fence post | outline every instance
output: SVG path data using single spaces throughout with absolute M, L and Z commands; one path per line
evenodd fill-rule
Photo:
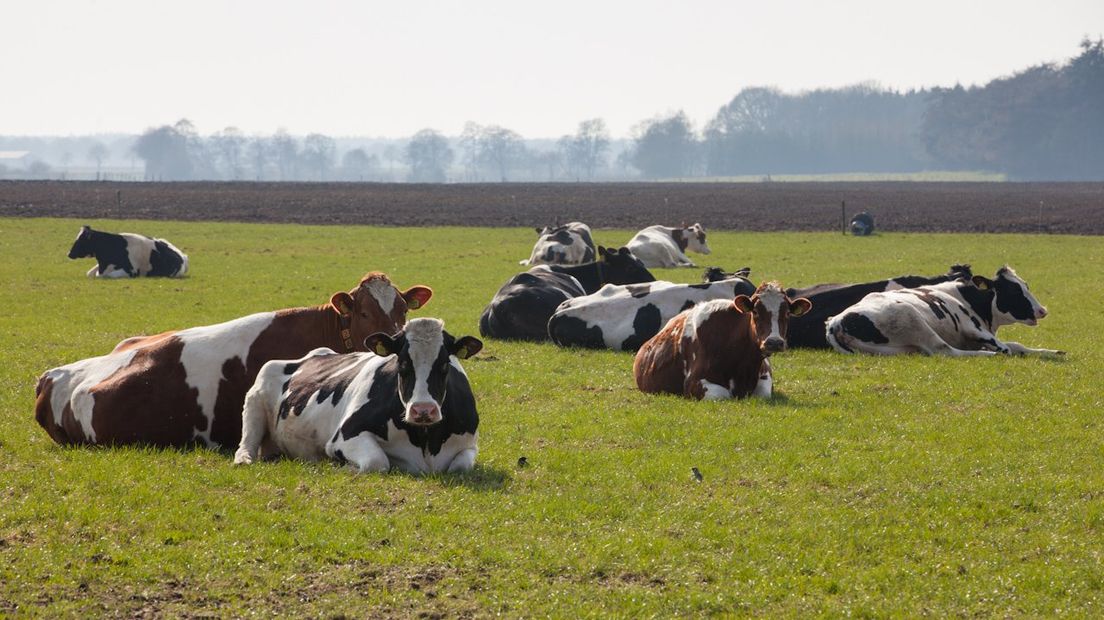
M 841 217 L 840 221 L 841 225 L 841 234 L 846 235 L 847 231 L 845 209 L 845 201 L 841 201 Z

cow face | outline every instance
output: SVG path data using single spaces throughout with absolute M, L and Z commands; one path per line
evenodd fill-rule
M 693 251 L 706 255 L 710 254 L 711 251 L 706 242 L 706 233 L 703 226 L 699 223 L 696 223 L 691 226 L 684 228 L 683 232 L 688 242 L 687 249 Z
M 1005 266 L 998 270 L 995 280 L 990 280 L 981 276 L 974 276 L 973 281 L 976 286 L 983 290 L 992 290 L 995 294 L 993 303 L 994 307 L 994 314 L 1003 318 L 1005 323 L 1019 322 L 1032 326 L 1037 325 L 1039 319 L 1044 318 L 1048 313 L 1047 309 L 1039 303 L 1029 290 L 1027 283 L 1017 275 L 1015 271 L 1009 266 Z
M 404 423 L 417 426 L 429 426 L 442 421 L 442 404 L 445 400 L 451 363 L 450 355 L 464 360 L 481 350 L 483 343 L 474 337 L 466 336 L 458 340 L 443 330 L 443 322 L 431 317 L 411 320 L 404 331 L 394 336 L 383 333 L 376 333 L 366 338 L 364 344 L 368 350 L 382 356 L 396 355 L 398 374 L 398 395 L 404 407 Z
M 401 292 L 393 285 L 386 275 L 377 272 L 366 275 L 357 287 L 350 291 L 337 293 L 331 297 L 330 304 L 343 318 L 349 321 L 349 339 L 355 343 L 362 342 L 366 337 L 377 332 L 396 333 L 405 325 L 408 311 L 418 309 L 424 306 L 432 296 L 432 290 L 424 286 L 415 286 Z
M 762 283 L 751 297 L 740 295 L 735 298 L 733 303 L 738 312 L 750 314 L 753 335 L 763 355 L 767 356 L 785 350 L 789 316 L 800 316 L 808 312 L 812 307 L 811 301 L 804 298 L 790 300 L 777 282 Z
M 598 246 L 600 260 L 603 264 L 603 272 L 602 276 L 605 282 L 613 284 L 630 284 L 656 281 L 655 277 L 651 274 L 641 261 L 634 256 L 625 246 L 615 250 Z
M 94 251 L 92 245 L 92 229 L 88 226 L 83 225 L 69 252 L 68 258 L 75 259 L 94 256 Z

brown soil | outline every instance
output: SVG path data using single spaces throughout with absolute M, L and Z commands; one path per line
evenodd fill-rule
M 874 215 L 878 231 L 1037 232 L 1104 235 L 1104 183 L 932 183 L 926 182 L 746 183 L 468 184 L 462 185 L 220 182 L 152 183 L 5 181 L 0 182 L 0 216 L 198 220 L 404 226 L 535 226 L 578 219 L 600 228 L 638 228 L 657 223 L 702 222 L 709 230 L 804 231 L 840 229 L 840 201 L 845 201 L 848 216 L 865 209 Z

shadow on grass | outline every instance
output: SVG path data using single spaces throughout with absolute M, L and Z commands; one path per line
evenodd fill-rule
M 476 491 L 499 491 L 504 489 L 511 476 L 505 469 L 476 464 L 471 471 L 460 473 L 438 473 L 421 476 L 410 474 L 400 474 L 434 481 L 444 487 L 461 487 Z

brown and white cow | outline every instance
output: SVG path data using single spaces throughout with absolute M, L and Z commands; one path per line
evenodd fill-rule
M 367 274 L 352 291 L 335 293 L 326 305 L 259 313 L 218 324 L 125 339 L 106 355 L 87 359 L 46 371 L 36 385 L 36 420 L 59 444 L 145 444 L 159 446 L 203 445 L 233 449 L 238 445 L 242 426 L 241 415 L 244 398 L 263 364 L 270 360 L 298 358 L 318 347 L 327 347 L 339 351 L 363 350 L 364 338 L 377 332 L 396 333 L 405 324 L 407 311 L 425 306 L 432 295 L 431 289 L 419 285 L 400 292 L 382 272 Z
M 811 303 L 805 298 L 789 299 L 778 282 L 765 282 L 758 287 L 752 296 L 738 295 L 732 300 L 715 300 L 702 303 L 673 317 L 660 332 L 641 347 L 634 360 L 634 374 L 639 390 L 650 393 L 669 393 L 697 399 L 723 399 L 755 396 L 770 398 L 774 387 L 768 356 L 785 350 L 787 322 L 790 315 L 799 316 L 811 310 Z

